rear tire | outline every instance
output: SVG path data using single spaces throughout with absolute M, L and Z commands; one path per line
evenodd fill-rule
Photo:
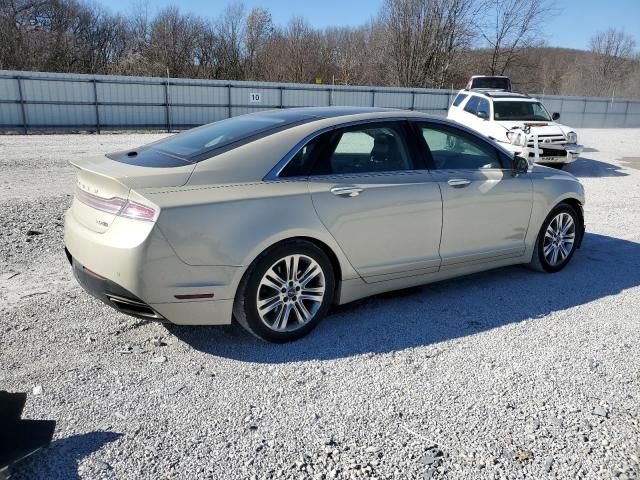
M 330 260 L 322 250 L 312 243 L 301 240 L 291 240 L 279 244 L 260 255 L 247 270 L 239 286 L 234 304 L 234 317 L 245 329 L 255 336 L 268 342 L 283 343 L 301 338 L 314 329 L 328 311 L 333 301 L 335 286 L 334 271 Z
M 538 271 L 552 273 L 562 270 L 569 262 L 575 252 L 579 237 L 583 233 L 578 230 L 580 226 L 577 213 L 573 207 L 565 203 L 561 203 L 550 212 L 543 223 L 537 238 L 533 253 L 532 259 L 528 266 Z

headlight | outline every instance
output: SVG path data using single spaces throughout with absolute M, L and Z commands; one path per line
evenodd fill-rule
M 576 144 L 577 142 L 577 134 L 574 132 L 569 132 L 567 135 L 567 142 L 571 144 Z
M 515 130 L 517 131 L 508 131 L 507 130 L 506 135 L 509 140 L 511 144 L 519 146 L 526 146 L 527 142 L 526 136 L 523 131 L 519 131 Z

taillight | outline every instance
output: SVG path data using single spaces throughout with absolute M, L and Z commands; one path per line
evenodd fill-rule
M 134 219 L 146 220 L 153 221 L 155 217 L 155 209 L 132 201 L 128 201 L 124 208 L 119 214 L 121 216 Z
M 84 191 L 76 187 L 76 198 L 81 202 L 91 207 L 101 211 L 117 215 L 127 203 L 126 199 L 114 197 L 108 199 L 97 196 Z
M 133 219 L 151 221 L 155 220 L 156 212 L 154 208 L 133 201 L 129 201 L 120 197 L 104 198 L 91 194 L 76 187 L 76 199 L 82 203 L 98 210 L 119 216 Z

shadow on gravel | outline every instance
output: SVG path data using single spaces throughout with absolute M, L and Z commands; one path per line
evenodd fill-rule
M 577 251 L 569 265 L 561 272 L 554 274 L 539 273 L 520 267 L 509 267 L 416 288 L 384 294 L 337 308 L 308 336 L 296 342 L 284 345 L 273 345 L 256 340 L 239 326 L 201 327 L 167 326 L 170 332 L 196 349 L 214 355 L 244 361 L 266 363 L 332 359 L 370 353 L 384 353 L 433 344 L 538 317 L 588 303 L 640 285 L 640 244 L 616 238 L 588 233 L 581 249 Z
M 28 460 L 14 472 L 16 480 L 23 479 L 40 478 L 74 480 L 81 478 L 78 471 L 78 465 L 80 461 L 105 445 L 119 439 L 124 434 L 104 431 L 98 431 L 72 436 L 54 441 L 49 448 L 43 450 Z M 95 476 L 98 470 L 102 471 L 109 470 L 110 466 L 100 461 L 95 467 Z
M 622 171 L 621 167 L 610 163 L 583 157 L 581 156 L 574 162 L 566 167 L 565 170 L 577 177 L 609 177 L 628 176 L 628 174 Z

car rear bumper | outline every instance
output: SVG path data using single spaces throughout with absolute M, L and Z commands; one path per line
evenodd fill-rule
M 155 226 L 150 223 L 117 218 L 106 232 L 98 233 L 90 230 L 76 220 L 71 209 L 65 216 L 64 240 L 68 258 L 73 266 L 75 276 L 81 286 L 91 294 L 110 306 L 125 314 L 148 319 L 188 325 L 206 324 L 211 325 L 231 323 L 234 292 L 243 270 L 238 267 L 214 266 L 192 266 L 181 261 Z
M 140 318 L 162 321 L 167 321 L 164 317 L 147 304 L 133 294 L 114 282 L 106 278 L 101 276 L 87 268 L 74 259 L 70 252 L 65 247 L 65 253 L 72 267 L 74 276 L 83 289 L 95 297 L 111 307 L 125 314 Z

